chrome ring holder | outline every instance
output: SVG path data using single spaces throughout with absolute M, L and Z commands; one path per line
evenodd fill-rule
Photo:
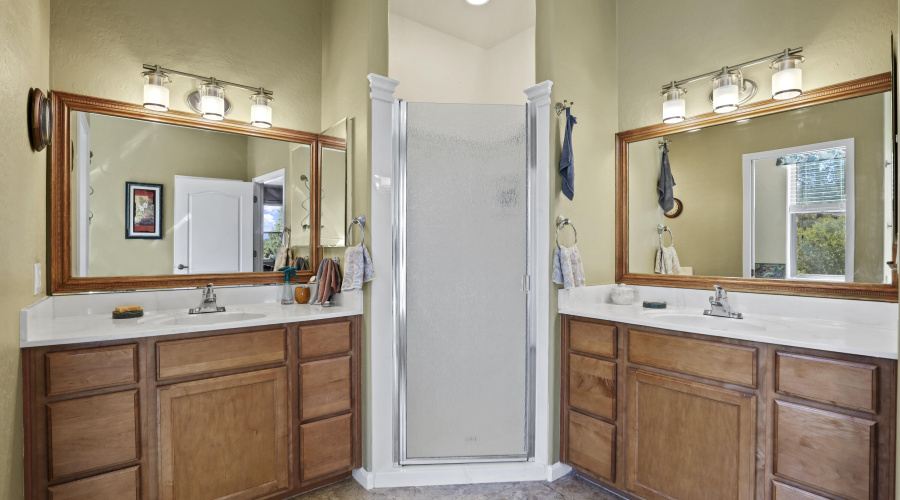
M 365 215 L 361 215 L 358 217 L 353 219 L 347 229 L 346 244 L 349 248 L 351 240 L 351 231 L 354 224 L 359 225 L 361 232 L 361 245 L 364 245 L 365 239 L 365 232 L 366 220 Z
M 674 246 L 674 235 L 671 231 L 669 227 L 659 224 L 657 230 L 658 228 L 659 240 L 659 244 L 660 248 L 664 248 L 664 232 L 668 232 L 671 240 L 669 247 Z
M 577 244 L 577 230 L 570 220 L 562 216 L 558 216 L 556 222 L 557 227 L 556 236 L 556 243 L 559 247 L 559 241 L 558 239 L 559 235 L 559 231 L 566 225 L 570 226 L 573 230 L 575 238 L 573 245 Z

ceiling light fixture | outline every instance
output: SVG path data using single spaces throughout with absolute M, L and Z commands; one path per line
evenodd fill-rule
M 466 0 L 470 5 L 479 6 L 486 4 L 490 0 Z
M 735 111 L 755 96 L 758 91 L 758 85 L 753 81 L 743 77 L 742 68 L 770 61 L 770 67 L 776 71 L 772 78 L 773 99 L 788 99 L 799 96 L 802 92 L 802 70 L 797 66 L 805 60 L 799 54 L 804 48 L 799 47 L 794 49 L 786 49 L 782 52 L 736 65 L 723 67 L 722 69 L 685 79 L 671 82 L 663 85 L 661 95 L 665 97 L 663 108 L 663 123 L 670 124 L 678 123 L 686 119 L 685 108 L 686 104 L 681 95 L 687 91 L 682 86 L 700 80 L 709 79 L 713 89 L 709 95 L 709 100 L 713 106 L 713 111 L 717 113 L 726 113 Z
M 232 87 L 247 90 L 254 94 L 250 97 L 253 102 L 250 111 L 250 125 L 262 128 L 268 128 L 272 126 L 272 109 L 270 103 L 274 99 L 272 91 L 259 87 L 252 87 L 244 85 L 165 68 L 155 65 L 143 64 L 145 71 L 142 75 L 146 82 L 144 86 L 144 107 L 158 111 L 169 111 L 169 90 L 163 86 L 171 81 L 169 74 L 199 80 L 198 90 L 190 93 L 186 97 L 187 104 L 204 118 L 217 121 L 222 120 L 232 109 L 231 103 L 226 97 L 225 87 Z

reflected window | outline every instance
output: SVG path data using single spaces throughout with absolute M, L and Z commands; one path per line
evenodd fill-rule
M 285 195 L 284 191 L 285 175 L 284 168 L 254 179 L 255 189 L 254 199 L 255 211 L 254 231 L 255 235 L 254 250 L 254 271 L 274 271 L 276 256 L 284 238 L 285 226 Z

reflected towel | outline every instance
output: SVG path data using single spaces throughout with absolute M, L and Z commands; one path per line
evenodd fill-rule
M 673 187 L 676 185 L 671 172 L 671 168 L 668 156 L 669 151 L 667 147 L 664 147 L 662 155 L 659 179 L 657 188 L 658 192 L 658 203 L 664 212 L 670 212 L 674 207 L 674 200 Z
M 572 141 L 572 132 L 577 120 L 575 116 L 571 115 L 569 108 L 566 108 L 566 126 L 564 140 L 560 157 L 559 167 L 559 171 L 561 178 L 561 190 L 566 197 L 571 200 L 574 198 L 574 157 Z
M 668 247 L 664 247 L 657 250 L 655 266 L 655 272 L 659 274 L 669 274 L 680 275 L 682 272 L 678 257 L 674 247 L 670 246 Z
M 565 289 L 577 287 L 583 287 L 585 284 L 583 265 L 580 253 L 576 245 L 570 247 L 558 246 L 554 255 L 553 280 L 554 283 L 563 285 Z
M 342 291 L 348 291 L 362 288 L 363 283 L 371 281 L 374 277 L 372 260 L 368 251 L 362 244 L 354 246 L 348 247 L 345 253 L 345 266 L 343 282 L 341 288 Z

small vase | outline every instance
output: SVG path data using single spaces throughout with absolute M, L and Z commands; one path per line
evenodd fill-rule
M 291 284 L 286 282 L 283 286 L 283 290 L 281 302 L 284 305 L 294 304 L 294 299 L 293 292 L 291 288 Z

